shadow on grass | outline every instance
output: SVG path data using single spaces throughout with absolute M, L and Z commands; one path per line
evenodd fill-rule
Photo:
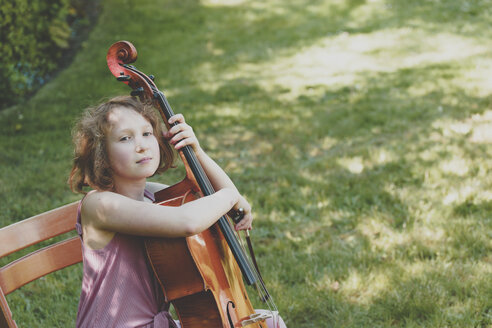
M 319 96 L 301 96 L 295 102 L 283 103 L 278 101 L 276 95 L 265 94 L 249 80 L 245 98 L 270 104 L 268 113 L 260 111 L 254 114 L 262 118 L 255 126 L 255 136 L 242 143 L 244 148 L 263 143 L 274 144 L 258 156 L 232 160 L 241 163 L 232 175 L 236 181 L 243 181 L 242 190 L 254 198 L 254 202 L 270 220 L 258 222 L 261 256 L 275 284 L 293 286 L 293 290 L 321 306 L 301 305 L 292 313 L 304 327 L 309 327 L 309 317 L 324 318 L 329 322 L 338 322 L 340 326 L 356 322 L 355 326 L 371 326 L 378 323 L 389 326 L 413 323 L 433 322 L 438 326 L 455 322 L 483 324 L 489 323 L 486 306 L 481 303 L 468 313 L 466 300 L 477 287 L 488 285 L 482 276 L 475 282 L 453 277 L 453 283 L 444 282 L 447 274 L 422 271 L 405 278 L 405 268 L 398 269 L 387 262 L 402 261 L 409 266 L 415 261 L 431 267 L 437 263 L 441 248 L 413 239 L 390 246 L 384 251 L 373 246 L 371 240 L 357 229 L 366 219 L 377 217 L 388 229 L 401 234 L 411 231 L 416 219 L 410 212 L 407 204 L 392 189 L 408 188 L 419 190 L 425 182 L 425 169 L 437 165 L 436 161 L 421 159 L 416 154 L 432 145 L 432 135 L 439 131 L 432 125 L 439 120 L 463 120 L 489 109 L 489 97 L 475 97 L 458 88 L 434 89 L 417 97 L 409 91 L 415 83 L 423 83 L 451 73 L 449 65 L 441 64 L 402 70 L 391 73 L 360 75 L 360 88 L 348 87 L 332 90 L 325 86 L 316 86 L 327 90 Z M 322 287 L 315 285 L 328 276 L 333 281 L 343 281 L 355 270 L 363 277 L 372 271 L 383 270 L 389 266 L 394 267 L 387 278 L 389 282 L 368 305 L 357 305 L 357 300 L 346 299 L 330 291 L 330 285 Z M 444 225 L 445 232 L 450 239 L 442 244 L 455 249 L 464 248 L 466 253 L 450 252 L 449 258 L 459 262 L 480 260 L 490 248 L 483 239 L 473 237 L 473 228 L 453 230 L 450 225 Z M 455 214 L 490 213 L 490 203 L 475 204 L 465 203 L 455 208 Z M 275 258 L 268 255 L 271 250 L 284 253 L 290 263 L 302 263 L 303 267 L 291 273 L 280 265 L 275 266 Z M 338 158 L 360 158 L 360 172 L 354 173 L 339 163 Z M 390 159 L 380 164 L 374 159 L 373 153 L 382 149 L 391 154 Z M 236 131 L 236 139 L 254 125 L 247 120 L 241 123 L 243 128 Z M 345 307 L 351 308 L 354 317 L 334 318 Z M 234 125 L 238 117 L 217 114 L 216 118 Z M 242 101 L 239 91 L 236 96 L 223 98 L 223 101 Z M 319 146 L 326 137 L 333 142 L 326 148 Z M 236 86 L 219 88 L 219 95 Z M 304 293 L 299 289 L 311 284 L 315 284 Z M 457 98 L 460 102 L 448 102 L 450 96 Z M 444 159 L 451 154 L 444 152 L 438 155 Z M 482 230 L 474 230 L 480 236 Z M 416 164 L 424 170 L 415 169 Z
M 427 28 L 432 31 L 439 32 L 450 32 L 473 38 L 490 37 L 489 18 L 491 11 L 490 4 L 485 0 L 472 1 L 468 2 L 460 1 L 430 1 L 420 0 L 409 2 L 398 0 L 388 0 L 386 3 L 394 14 L 394 22 L 400 26 L 417 26 Z M 393 25 L 389 22 L 383 26 L 389 26 Z
M 490 22 L 489 17 L 491 13 L 490 3 L 486 0 L 468 1 L 433 1 L 419 0 L 410 2 L 399 0 L 386 0 L 378 3 L 380 14 L 374 14 L 370 16 L 360 25 L 354 25 L 351 20 L 341 20 L 337 22 L 341 30 L 351 33 L 369 33 L 381 30 L 396 28 L 416 28 L 435 33 L 449 33 L 475 39 L 490 39 L 491 35 L 489 26 Z
M 479 276 L 467 265 L 461 266 L 445 267 L 431 261 L 417 270 L 411 268 L 412 265 L 402 265 L 400 269 L 395 269 L 389 278 L 391 287 L 383 291 L 372 299 L 371 305 L 366 308 L 368 315 L 375 324 L 379 322 L 395 326 L 401 326 L 411 322 L 421 325 L 452 326 L 480 326 L 484 327 L 492 323 L 489 313 L 488 302 L 479 290 L 490 291 L 491 287 L 484 276 Z M 472 275 L 474 279 L 467 279 L 467 275 Z M 388 313 L 393 314 L 388 318 Z
M 479 219 L 485 219 L 486 214 L 492 213 L 492 201 L 485 201 L 477 203 L 470 200 L 468 200 L 456 206 L 453 210 L 454 214 L 461 216 L 475 216 Z

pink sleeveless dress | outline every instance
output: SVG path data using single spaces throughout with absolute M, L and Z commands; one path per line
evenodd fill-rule
M 102 249 L 93 250 L 86 247 L 83 241 L 80 210 L 83 198 L 79 205 L 76 227 L 82 243 L 83 265 L 83 275 L 82 288 L 78 308 L 76 327 L 83 328 L 87 327 L 102 328 L 116 327 L 121 328 L 177 328 L 178 326 L 167 311 L 162 293 L 147 261 L 142 237 L 116 233 L 111 241 Z M 153 201 L 153 195 L 146 190 L 145 196 Z

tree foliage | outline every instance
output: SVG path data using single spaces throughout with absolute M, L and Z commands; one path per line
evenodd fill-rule
M 42 85 L 58 67 L 63 53 L 68 50 L 78 30 L 88 25 L 88 15 L 86 9 L 87 3 L 81 0 L 55 0 L 51 1 L 37 0 L 7 0 L 0 3 L 0 109 L 4 108 L 17 102 L 24 97 L 30 94 Z

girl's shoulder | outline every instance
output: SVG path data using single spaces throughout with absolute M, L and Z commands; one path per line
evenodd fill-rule
M 85 217 L 91 217 L 93 213 L 99 209 L 99 207 L 105 203 L 114 202 L 114 198 L 115 193 L 107 191 L 92 190 L 85 195 L 81 201 L 80 208 Z M 118 196 L 122 197 L 121 195 Z
M 155 193 L 159 191 L 168 187 L 167 185 L 155 182 L 146 182 L 146 186 L 145 189 L 154 194 Z

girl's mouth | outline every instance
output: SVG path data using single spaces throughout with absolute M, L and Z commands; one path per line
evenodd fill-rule
M 144 164 L 149 162 L 153 159 L 150 157 L 145 157 L 136 162 L 139 164 Z

